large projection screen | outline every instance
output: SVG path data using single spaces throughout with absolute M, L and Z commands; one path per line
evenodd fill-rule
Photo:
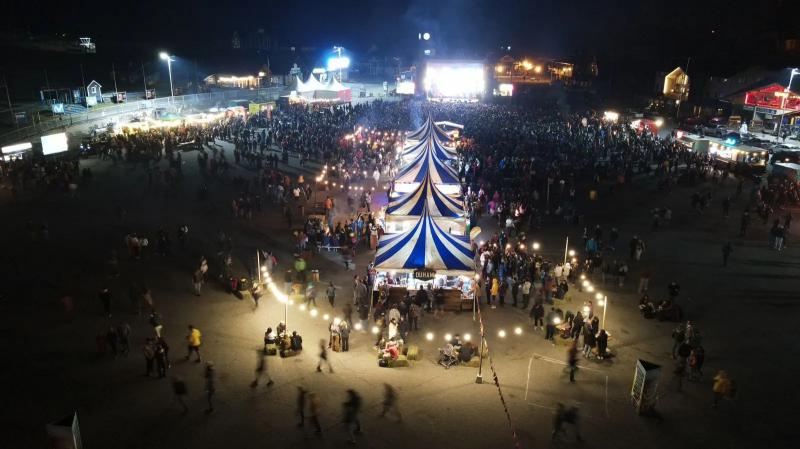
M 43 155 L 49 155 L 68 151 L 68 142 L 66 133 L 58 133 L 56 134 L 47 135 L 41 137 L 42 149 Z
M 477 100 L 483 97 L 486 85 L 484 64 L 480 62 L 460 61 L 431 61 L 426 64 L 426 71 L 424 79 L 424 86 L 427 96 L 432 99 Z

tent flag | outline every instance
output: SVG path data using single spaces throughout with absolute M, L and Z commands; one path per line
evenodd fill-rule
M 414 226 L 409 230 L 399 234 L 384 236 L 379 242 L 375 260 L 375 268 L 384 270 L 399 269 L 420 269 L 424 268 L 445 271 L 455 271 L 470 272 L 474 271 L 473 253 L 468 237 L 452 235 L 443 230 L 436 222 L 425 207 L 420 218 Z
M 391 215 L 416 216 L 421 215 L 426 207 L 431 216 L 454 218 L 462 217 L 464 214 L 464 208 L 458 200 L 441 192 L 437 186 L 432 183 L 430 176 L 426 175 L 425 178 L 416 189 L 391 202 L 387 208 L 387 213 Z

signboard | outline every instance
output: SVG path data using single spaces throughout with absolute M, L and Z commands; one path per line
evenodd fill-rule
M 426 281 L 434 279 L 435 275 L 436 275 L 436 271 L 431 269 L 420 269 L 418 270 L 414 270 L 413 275 L 414 278 L 419 280 Z
M 24 142 L 26 143 L 22 143 L 1 147 L 2 154 L 8 155 L 6 154 L 12 154 L 21 152 L 32 149 L 32 142 Z
M 248 112 L 251 114 L 260 114 L 262 105 L 258 103 L 250 103 L 248 107 Z
M 657 401 L 657 391 L 661 369 L 660 365 L 638 359 L 636 365 L 631 392 L 631 401 L 640 414 L 650 411 L 654 409 Z
M 48 135 L 41 137 L 42 149 L 43 154 L 47 155 L 64 152 L 68 151 L 68 142 L 66 133 L 59 133 Z
M 55 114 L 64 114 L 65 112 L 65 108 L 63 103 L 53 103 L 51 106 L 52 113 Z
M 82 449 L 82 441 L 78 421 L 77 414 L 73 413 L 55 422 L 46 425 L 46 431 L 48 438 L 48 443 L 47 447 L 51 449 Z
M 786 91 L 785 87 L 775 83 L 770 85 L 756 90 L 746 92 L 744 104 L 750 106 L 755 106 L 761 108 L 768 108 L 776 110 L 784 109 L 794 111 L 800 111 L 800 97 L 795 93 L 790 91 Z

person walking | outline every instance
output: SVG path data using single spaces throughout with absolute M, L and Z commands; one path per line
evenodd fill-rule
M 361 427 L 359 417 L 362 401 L 361 397 L 352 389 L 347 389 L 347 401 L 343 403 L 344 411 L 344 421 L 347 427 L 349 438 L 348 442 L 351 444 L 356 444 L 355 434 L 361 434 Z
M 384 397 L 382 405 L 382 411 L 379 415 L 379 417 L 384 417 L 392 411 L 396 416 L 398 421 L 402 421 L 402 416 L 397 403 L 397 394 L 395 389 L 388 383 L 384 383 Z
M 308 395 L 309 414 L 308 418 L 314 428 L 316 434 L 318 435 L 322 434 L 322 429 L 319 418 L 322 406 L 321 401 L 317 393 L 311 391 Z
M 556 409 L 554 420 L 554 426 L 552 434 L 552 438 L 554 441 L 558 435 L 565 434 L 564 423 L 568 423 L 573 425 L 575 429 L 576 438 L 579 442 L 583 441 L 580 432 L 578 421 L 578 411 L 577 407 L 571 407 L 567 410 L 562 403 L 558 403 Z
M 188 406 L 186 405 L 184 397 L 187 395 L 187 387 L 185 382 L 180 378 L 176 376 L 172 376 L 172 387 L 175 398 L 180 405 L 182 406 L 184 414 L 188 412 Z
M 117 331 L 119 347 L 120 352 L 123 356 L 127 356 L 130 351 L 131 328 L 128 323 L 120 323 L 117 327 Z
M 575 373 L 579 367 L 577 365 L 578 359 L 577 355 L 578 353 L 576 341 L 573 340 L 567 352 L 567 358 L 569 373 L 570 382 L 573 383 L 575 382 Z
M 331 364 L 328 358 L 329 357 L 328 353 L 328 349 L 324 339 L 321 339 L 319 345 L 320 349 L 319 358 L 318 364 L 316 370 L 318 372 L 322 372 L 322 365 L 327 364 L 330 373 L 334 372 Z
M 350 325 L 346 320 L 342 320 L 339 324 L 340 347 L 342 352 L 346 352 L 349 351 L 349 347 Z
M 733 248 L 731 242 L 727 242 L 723 245 L 722 249 L 723 263 L 723 267 L 726 267 L 730 256 L 733 251 Z
M 155 350 L 153 338 L 148 337 L 142 349 L 143 354 L 145 358 L 146 364 L 146 371 L 144 375 L 149 378 L 152 371 L 153 371 L 155 355 Z
M 720 400 L 730 394 L 732 383 L 725 370 L 720 370 L 713 379 L 714 381 L 712 389 L 714 396 L 712 406 L 712 408 L 717 408 Z
M 532 318 L 534 330 L 540 329 L 544 329 L 544 324 L 543 320 L 544 314 L 544 308 L 542 304 L 537 301 L 532 307 L 530 313 L 530 317 Z
M 167 362 L 166 353 L 163 346 L 155 342 L 155 357 L 157 376 L 160 379 L 166 377 L 167 367 Z
M 555 320 L 557 317 L 555 311 L 552 306 L 550 310 L 546 317 L 545 330 L 546 330 L 545 335 L 545 339 L 549 341 L 554 344 L 555 344 L 553 340 L 555 333 Z
M 210 413 L 214 411 L 213 404 L 213 400 L 215 393 L 215 380 L 216 374 L 213 361 L 207 361 L 204 374 L 205 382 L 205 389 L 207 396 L 208 410 L 207 408 L 206 413 Z
M 202 361 L 200 353 L 200 347 L 202 343 L 201 339 L 202 335 L 200 331 L 191 324 L 188 327 L 189 332 L 187 336 L 188 349 L 186 357 L 186 360 L 189 360 L 192 353 L 194 352 L 197 357 L 195 361 L 196 363 L 200 363 Z
M 270 387 L 275 383 L 269 374 L 268 370 L 267 359 L 266 355 L 264 351 L 257 351 L 257 355 L 258 359 L 257 366 L 255 372 L 255 379 L 251 382 L 250 387 L 253 388 L 257 387 L 260 379 L 263 375 L 268 379 L 267 386 Z
M 586 358 L 592 358 L 592 351 L 596 344 L 596 337 L 593 331 L 592 326 L 590 322 L 586 322 L 584 326 L 583 335 L 583 356 Z
M 194 290 L 195 296 L 201 296 L 201 292 L 202 284 L 204 276 L 202 271 L 199 269 L 193 273 L 192 279 Z
M 596 338 L 596 343 L 598 351 L 598 359 L 603 360 L 607 355 L 608 339 L 608 335 L 604 329 L 601 329 Z
M 326 290 L 326 295 L 332 309 L 335 308 L 335 304 L 336 288 L 331 280 Z
M 305 412 L 307 399 L 308 395 L 308 391 L 301 386 L 297 386 L 297 410 L 300 420 L 296 427 L 303 427 L 305 422 L 306 415 Z
M 104 313 L 108 318 L 112 317 L 111 311 L 111 307 L 112 297 L 110 290 L 106 285 L 98 293 L 98 297 L 103 307 Z

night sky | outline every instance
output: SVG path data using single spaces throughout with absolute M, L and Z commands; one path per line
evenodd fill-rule
M 229 45 L 233 31 L 252 32 L 262 27 L 275 44 L 324 48 L 340 44 L 357 53 L 384 56 L 409 56 L 414 52 L 417 33 L 427 31 L 433 34 L 441 56 L 481 58 L 499 56 L 499 45 L 512 45 L 514 55 L 543 55 L 565 60 L 597 57 L 602 71 L 648 78 L 653 71 L 670 69 L 692 57 L 695 70 L 722 75 L 755 64 L 770 62 L 770 53 L 786 35 L 800 35 L 800 1 L 764 0 L 758 2 L 663 0 L 609 1 L 585 0 L 368 0 L 296 1 L 286 2 L 243 0 L 227 2 L 202 0 L 169 2 L 150 0 L 117 3 L 112 9 L 108 2 L 96 0 L 69 2 L 53 0 L 12 1 L 10 14 L 5 14 L 6 29 L 37 34 L 60 32 L 93 37 L 100 50 L 114 48 L 122 57 L 141 58 L 137 53 L 150 54 L 160 47 L 193 58 L 214 57 L 207 52 Z

